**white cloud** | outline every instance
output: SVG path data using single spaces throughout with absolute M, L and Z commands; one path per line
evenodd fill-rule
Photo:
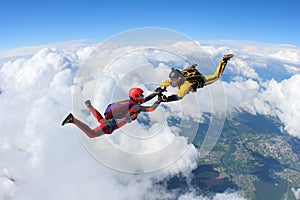
M 295 49 L 287 49 L 283 48 L 281 49 L 277 52 L 270 54 L 270 57 L 276 59 L 280 60 L 285 61 L 296 63 L 300 63 L 300 51 Z
M 180 172 L 188 176 L 196 166 L 199 153 L 194 146 L 188 144 L 186 138 L 172 135 L 173 126 L 166 126 L 164 132 L 156 138 L 140 143 L 135 143 L 125 135 L 121 135 L 121 130 L 112 135 L 104 137 L 115 145 L 119 145 L 130 152 L 137 152 L 138 147 L 144 153 L 153 153 L 153 149 L 158 149 L 171 141 L 176 141 L 178 149 L 170 148 L 169 155 L 184 151 L 184 155 L 171 165 L 158 171 L 144 175 L 123 174 L 109 169 L 100 164 L 87 153 L 74 133 L 76 129 L 72 126 L 60 127 L 61 120 L 72 110 L 71 99 L 71 88 L 73 83 L 77 84 L 73 89 L 82 92 L 84 98 L 91 98 L 102 113 L 106 105 L 113 99 L 104 95 L 109 93 L 118 80 L 122 83 L 118 85 L 119 89 L 114 100 L 127 97 L 128 88 L 136 84 L 141 84 L 145 88 L 145 93 L 149 94 L 168 74 L 168 64 L 186 65 L 186 61 L 166 52 L 145 50 L 123 57 L 124 53 L 133 50 L 133 48 L 116 48 L 113 44 L 111 49 L 100 49 L 95 46 L 78 49 L 67 50 L 43 48 L 32 56 L 6 60 L 0 70 L 0 106 L 1 120 L 0 147 L 0 199 L 95 199 L 99 197 L 106 197 L 110 199 L 151 199 L 160 198 L 171 199 L 178 196 L 155 183 Z M 227 110 L 246 109 L 254 113 L 270 114 L 278 116 L 284 124 L 285 128 L 290 134 L 298 136 L 300 131 L 297 126 L 299 119 L 299 94 L 296 89 L 300 83 L 299 75 L 294 75 L 289 79 L 279 82 L 272 80 L 261 82 L 258 73 L 254 70 L 253 66 L 240 57 L 238 49 L 234 49 L 236 56 L 229 64 L 241 77 L 237 78 L 230 82 L 223 82 L 227 103 Z M 111 63 L 108 73 L 104 71 L 103 80 L 98 80 L 98 72 L 85 77 L 74 78 L 79 66 L 89 66 L 96 67 L 101 72 L 108 63 L 90 59 L 99 54 L 104 57 L 122 56 L 122 60 L 115 65 Z M 174 103 L 166 105 L 172 110 L 172 116 L 184 118 L 191 117 L 199 121 L 202 116 L 196 115 L 192 107 L 188 107 L 181 116 L 181 108 Z M 298 67 L 296 54 L 287 55 L 283 58 L 276 57 L 276 52 L 272 51 L 272 55 L 256 49 L 253 51 L 262 57 L 275 58 L 281 62 L 293 62 L 288 65 Z M 160 106 L 157 111 L 148 115 L 154 123 L 149 129 L 154 132 L 158 130 L 159 123 L 170 116 L 170 112 L 162 116 L 157 113 L 165 111 Z M 202 100 L 210 96 L 210 87 L 201 90 L 196 94 L 190 94 L 181 102 L 184 108 L 184 103 L 191 104 L 195 98 Z M 233 49 L 225 46 L 221 48 L 210 47 L 210 54 L 216 57 Z M 238 193 L 216 194 L 212 199 L 242 199 Z M 212 112 L 212 101 L 202 101 L 198 114 L 202 112 Z M 197 196 L 194 192 L 180 195 L 179 199 L 206 199 L 207 197 Z M 124 127 L 129 133 L 139 125 L 133 123 Z M 127 75 L 128 63 L 136 63 L 129 75 Z M 145 128 L 137 127 L 141 130 L 138 134 L 144 137 L 148 133 Z M 127 159 L 118 160 L 117 164 L 130 164 Z M 182 52 L 188 56 L 190 48 L 183 48 Z M 100 84 L 95 92 L 95 83 L 106 83 L 106 85 Z M 84 108 L 83 100 L 80 99 L 79 108 Z M 249 47 L 248 52 L 244 51 L 243 55 L 251 54 Z M 151 166 L 151 160 L 143 164 Z M 144 66 L 145 60 L 149 61 L 149 65 Z M 147 72 L 147 76 L 143 76 L 144 68 Z M 182 47 L 182 43 L 174 46 Z M 148 68 L 154 64 L 156 68 Z M 145 82 L 140 82 L 142 76 Z M 92 121 L 90 116 L 86 121 Z M 80 117 L 85 117 L 83 113 Z
M 17 48 L 4 50 L 0 51 L 0 59 L 7 59 L 17 57 L 26 57 L 34 55 L 34 54 L 43 49 L 46 48 L 64 49 L 70 51 L 75 51 L 87 45 L 83 43 L 86 41 L 84 40 L 75 40 L 73 41 L 59 42 L 51 44 L 42 45 L 38 46 L 30 46 Z
M 1 69 L 1 92 L 0 99 L 1 105 L 6 105 L 0 107 L 1 114 L 1 131 L 0 148 L 1 159 L 0 170 L 0 198 L 12 199 L 22 199 L 26 198 L 37 199 L 81 199 L 88 198 L 93 199 L 100 196 L 110 199 L 142 199 L 146 196 L 148 200 L 157 197 L 170 197 L 175 196 L 160 187 L 153 187 L 153 184 L 172 174 L 182 173 L 189 174 L 196 165 L 198 152 L 194 147 L 189 147 L 185 138 L 179 137 L 179 143 L 183 149 L 187 148 L 186 154 L 179 159 L 172 165 L 144 178 L 142 176 L 128 175 L 127 180 L 123 182 L 124 175 L 108 169 L 100 164 L 87 153 L 74 133 L 75 128 L 70 126 L 64 127 L 60 126 L 61 121 L 71 109 L 71 88 L 74 76 L 78 68 L 77 64 L 91 54 L 91 50 L 80 49 L 75 55 L 71 52 L 45 48 L 29 58 L 19 58 L 15 60 L 5 62 Z M 143 147 L 145 152 L 152 150 L 150 146 L 168 138 L 162 135 L 157 140 L 137 147 Z M 122 137 L 119 138 L 120 145 L 128 145 L 128 140 Z M 91 93 L 89 83 L 83 91 L 87 95 Z M 176 153 L 180 146 L 176 149 L 170 149 L 170 152 Z M 97 83 L 90 79 L 90 85 Z M 117 133 L 110 138 L 117 138 Z M 123 164 L 130 161 L 123 160 Z M 113 80 L 110 84 L 115 84 Z
M 238 58 L 236 58 L 229 61 L 231 66 L 232 67 L 228 67 L 228 70 L 232 72 L 234 74 L 242 75 L 247 78 L 258 79 L 259 77 L 259 76 L 251 66 L 249 66 L 247 62 L 240 59 Z
M 284 66 L 289 73 L 294 74 L 299 74 L 300 72 L 300 68 L 299 68 L 296 66 L 292 64 L 293 65 L 289 64 L 285 64 Z
M 299 188 L 297 189 L 293 188 L 291 189 L 295 196 L 296 200 L 299 200 L 300 198 L 300 189 Z
M 171 131 L 174 127 L 166 126 L 167 116 L 179 117 L 183 119 L 190 116 L 196 120 L 202 116 L 192 108 L 188 110 L 182 111 L 183 104 L 188 105 L 189 101 L 196 105 L 195 99 L 188 100 L 188 96 L 186 101 L 180 102 L 180 107 L 174 107 L 173 104 L 165 104 L 171 112 L 166 112 L 160 107 L 154 112 L 148 115 L 153 123 L 150 127 L 139 126 L 136 122 L 127 125 L 108 137 L 108 141 L 102 139 L 90 141 L 83 138 L 84 143 L 90 148 L 97 159 L 104 160 L 106 164 L 113 168 L 126 171 L 135 172 L 151 171 L 161 169 L 171 164 L 176 160 L 185 164 L 172 165 L 172 170 L 177 172 L 192 168 L 185 166 L 191 166 L 195 167 L 195 161 L 198 154 L 196 148 L 190 148 L 185 137 L 176 136 Z M 109 55 L 116 55 L 116 59 L 110 62 L 107 66 L 102 68 L 101 77 L 96 81 L 93 80 L 83 81 L 85 74 L 92 74 L 87 69 L 83 70 L 83 75 L 79 74 L 78 76 L 76 97 L 83 96 L 83 100 L 95 96 L 94 102 L 101 112 L 111 102 L 126 99 L 129 88 L 138 86 L 143 88 L 146 95 L 150 94 L 161 82 L 169 72 L 170 68 L 160 62 L 185 63 L 185 60 L 174 55 L 167 51 L 153 48 L 138 48 L 134 50 L 126 47 L 119 56 L 120 49 L 112 49 Z M 78 102 L 78 114 L 79 118 L 84 117 L 81 112 L 83 102 Z M 190 163 L 184 160 L 185 157 L 189 157 Z M 92 59 L 100 60 L 97 56 Z M 146 104 L 151 105 L 155 100 Z M 188 151 L 185 149 L 193 149 L 193 151 Z M 105 153 L 105 148 L 110 154 Z M 196 126 L 193 134 L 196 134 Z M 125 165 L 126 160 L 130 161 Z M 103 58 L 101 62 L 106 62 Z M 157 118 L 158 114 L 162 115 Z M 182 156 L 183 152 L 187 153 Z M 154 61 L 154 65 L 150 64 Z M 166 154 L 170 156 L 165 157 Z
M 280 117 L 278 118 L 284 123 L 284 127 L 287 132 L 294 136 L 300 137 L 300 129 L 297 124 L 300 119 L 300 104 L 299 100 L 300 96 L 300 93 L 298 89 L 300 82 L 300 75 L 295 75 L 288 79 L 279 82 L 272 80 L 265 83 L 266 90 L 262 91 L 258 98 L 261 102 L 265 102 L 269 105 L 270 109 L 270 114 Z M 259 112 L 261 110 L 256 110 Z
M 196 194 L 194 193 L 196 192 L 189 192 L 191 193 L 186 193 L 182 195 L 177 199 L 180 200 L 245 200 L 240 193 L 236 192 L 232 192 L 218 193 L 214 196 L 212 197 L 200 196 Z
M 234 81 L 229 83 L 225 83 L 227 104 L 227 111 L 240 110 L 245 110 L 253 114 L 259 113 L 259 114 L 276 116 L 280 119 L 284 126 L 284 129 L 289 133 L 294 136 L 300 137 L 300 130 L 297 124 L 300 119 L 299 110 L 300 112 L 300 105 L 298 99 L 300 98 L 300 94 L 297 89 L 300 82 L 300 75 L 295 75 L 290 78 L 277 83 L 274 79 L 268 81 L 259 83 L 259 82 L 249 79 L 250 80 L 237 79 Z
M 226 96 L 227 107 L 226 108 L 229 112 L 235 109 L 243 108 L 246 106 L 248 109 L 248 111 L 252 111 L 250 106 L 254 103 L 253 102 L 254 97 L 258 94 L 260 88 L 259 83 L 251 79 L 247 80 L 245 80 L 237 78 L 236 80 L 229 83 L 224 83 L 224 85 Z
M 237 76 L 229 83 L 223 82 L 226 94 L 226 100 L 227 104 L 226 109 L 227 111 L 240 110 L 246 110 L 253 114 L 257 113 L 261 114 L 277 116 L 282 122 L 285 130 L 290 134 L 294 136 L 300 137 L 297 122 L 300 118 L 299 113 L 300 106 L 298 102 L 299 97 L 299 93 L 297 89 L 299 84 L 299 75 L 300 64 L 299 66 L 300 50 L 293 46 L 271 45 L 263 45 L 251 42 L 245 45 L 244 46 L 242 41 L 239 48 L 233 48 L 235 52 L 235 56 L 234 59 L 230 60 L 225 72 L 226 73 Z M 263 80 L 259 75 L 270 74 L 269 70 L 273 70 L 273 66 L 276 70 L 283 71 L 285 70 L 291 74 L 290 78 L 281 81 L 271 80 Z M 217 55 L 221 52 L 221 47 L 208 46 L 207 48 L 212 55 Z M 265 69 L 260 69 L 260 74 L 255 70 L 262 67 Z M 232 46 L 238 47 L 236 44 Z
M 246 199 L 242 197 L 240 193 L 220 193 L 216 194 L 216 196 L 214 196 L 213 200 L 228 200 L 226 199 L 231 200 L 242 200 Z

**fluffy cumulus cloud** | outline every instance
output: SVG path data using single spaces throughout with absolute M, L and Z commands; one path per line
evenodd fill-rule
M 126 55 L 126 51 L 133 51 L 129 46 L 125 49 L 116 49 L 113 56 L 107 48 L 101 49 L 101 53 L 105 57 L 123 56 L 116 61 L 107 64 L 107 68 L 99 69 L 102 60 L 92 60 L 94 52 L 99 53 L 97 46 L 84 47 L 78 45 L 69 49 L 43 48 L 36 52 L 29 55 L 13 58 L 6 58 L 1 61 L 2 65 L 0 69 L 0 120 L 1 124 L 0 141 L 0 199 L 97 199 L 101 198 L 112 199 L 243 199 L 239 193 L 229 193 L 217 194 L 212 197 L 200 196 L 193 192 L 181 194 L 166 190 L 166 187 L 157 183 L 180 173 L 188 177 L 196 166 L 199 155 L 198 150 L 188 142 L 184 135 L 175 134 L 179 130 L 177 126 L 162 123 L 169 117 L 178 118 L 184 120 L 193 119 L 198 123 L 202 116 L 196 115 L 193 109 L 181 109 L 186 105 L 177 106 L 173 103 L 159 107 L 157 111 L 146 115 L 141 115 L 141 121 L 151 120 L 151 126 L 147 127 L 137 121 L 125 126 L 122 133 L 120 129 L 114 134 L 91 140 L 86 138 L 73 126 L 61 127 L 60 122 L 73 108 L 83 108 L 83 99 L 90 97 L 101 112 L 109 102 L 125 97 L 128 89 L 134 85 L 142 86 L 148 95 L 168 73 L 170 65 L 178 66 L 187 64 L 185 59 L 179 59 L 166 51 L 148 50 L 143 50 Z M 210 46 L 208 53 L 218 61 L 221 55 L 231 51 L 237 54 L 230 64 L 234 70 L 227 72 L 237 76 L 232 81 L 222 82 L 227 101 L 227 111 L 245 109 L 253 113 L 271 114 L 277 116 L 282 121 L 287 132 L 298 137 L 300 130 L 296 125 L 299 120 L 299 105 L 298 101 L 300 94 L 297 90 L 300 80 L 299 75 L 293 74 L 288 79 L 281 81 L 272 80 L 262 81 L 259 74 L 244 58 L 238 56 L 239 50 L 229 47 L 216 47 Z M 102 164 L 87 152 L 85 148 L 93 149 L 96 145 L 94 153 L 98 151 L 119 159 L 114 164 L 122 166 L 131 166 L 130 170 L 136 170 L 137 174 L 123 173 L 113 170 Z M 149 166 L 149 171 L 156 168 L 151 165 L 164 157 L 160 154 L 155 154 L 163 147 L 172 143 L 177 144 L 177 148 L 171 145 L 167 152 L 174 155 L 185 152 L 171 162 L 167 162 L 163 166 L 158 166 L 158 170 L 142 174 L 144 165 Z M 159 155 L 155 157 L 151 157 L 143 163 L 139 163 L 134 160 L 120 157 L 118 152 L 110 151 L 110 146 L 117 147 L 128 152 Z M 282 60 L 283 64 L 297 66 L 299 52 L 290 52 L 283 61 L 273 50 L 269 58 Z M 185 103 L 190 104 L 211 94 L 212 86 L 194 95 L 190 95 L 185 99 Z M 92 125 L 96 125 L 95 120 L 80 109 L 77 116 Z M 211 103 L 205 103 L 199 108 L 199 113 L 212 111 Z M 72 94 L 80 92 L 80 102 L 72 108 Z M 89 73 L 89 66 L 97 66 L 102 75 L 100 80 L 97 73 Z M 181 54 L 189 55 L 190 48 L 182 48 Z M 114 88 L 117 88 L 113 96 L 105 97 L 99 91 L 109 95 Z M 141 78 L 146 69 L 147 75 L 142 83 Z M 185 43 L 179 43 L 169 48 L 180 47 Z M 134 141 L 136 136 L 147 140 Z M 130 63 L 136 63 L 135 67 L 129 67 Z M 80 78 L 80 73 L 89 75 Z M 162 134 L 154 135 L 158 130 Z M 241 54 L 246 55 L 244 48 Z M 149 133 L 153 134 L 149 140 Z M 128 66 L 131 70 L 129 76 Z M 197 53 L 191 52 L 192 56 Z
M 229 71 L 231 71 L 237 74 L 242 75 L 245 77 L 253 79 L 258 79 L 259 77 L 259 76 L 255 71 L 247 62 L 242 60 L 238 58 L 236 58 L 233 62 L 232 68 L 229 68 Z
M 285 48 L 283 48 L 278 51 L 271 54 L 270 55 L 271 58 L 273 58 L 284 61 L 288 61 L 293 63 L 297 62 L 295 63 L 300 63 L 300 54 L 299 50 L 295 49 Z
M 278 82 L 274 80 L 271 80 L 265 83 L 265 90 L 262 91 L 256 99 L 257 104 L 264 104 L 266 109 L 267 107 L 270 115 L 271 114 L 278 117 L 283 123 L 286 131 L 294 136 L 300 137 L 300 129 L 297 123 L 300 119 L 300 113 L 299 115 L 300 107 L 299 99 L 300 97 L 300 93 L 298 89 L 300 82 L 300 75 L 298 74 L 288 79 Z M 256 110 L 260 113 L 260 108 Z
M 143 175 L 133 175 L 120 173 L 103 166 L 86 151 L 79 140 L 74 127 L 61 127 L 60 122 L 72 108 L 72 87 L 76 80 L 74 80 L 79 68 L 96 48 L 88 47 L 69 51 L 48 48 L 44 48 L 30 56 L 6 60 L 1 67 L 0 84 L 1 93 L 0 97 L 1 105 L 1 127 L 0 152 L 1 156 L 0 173 L 0 199 L 22 199 L 26 198 L 37 199 L 96 199 L 103 197 L 110 199 L 176 199 L 176 194 L 169 193 L 164 187 L 155 184 L 169 176 L 181 173 L 188 176 L 192 169 L 196 167 L 198 152 L 193 146 L 189 145 L 184 137 L 179 136 L 176 143 L 187 149 L 185 154 L 175 162 L 159 171 Z M 149 145 L 145 144 L 145 152 L 149 151 L 151 144 L 159 143 L 169 137 L 177 138 L 168 131 L 166 137 L 160 137 Z M 117 134 L 111 136 L 111 140 L 122 145 L 128 145 L 128 138 L 117 138 Z M 91 79 L 85 83 L 93 85 L 98 81 Z M 118 164 L 123 165 L 131 161 L 122 159 Z M 113 80 L 110 84 L 116 84 Z M 87 89 L 84 93 L 89 94 Z
M 298 99 L 300 98 L 300 94 L 297 88 L 300 83 L 300 75 L 296 74 L 287 79 L 281 81 L 277 81 L 273 79 L 263 82 L 259 82 L 255 80 L 249 79 L 248 80 L 238 79 L 229 83 L 225 83 L 227 102 L 227 107 L 228 111 L 239 110 L 245 110 L 253 114 L 258 114 L 269 115 L 277 117 L 280 119 L 283 125 L 283 129 L 293 136 L 300 137 L 300 130 L 297 122 L 300 120 L 300 116 L 299 112 L 300 106 Z
M 226 95 L 226 109 L 230 112 L 238 110 L 245 110 L 253 114 L 258 114 L 271 115 L 279 118 L 283 125 L 283 129 L 293 136 L 300 137 L 300 130 L 297 122 L 300 118 L 299 111 L 300 107 L 299 102 L 300 94 L 298 89 L 300 78 L 299 74 L 300 64 L 300 52 L 297 48 L 289 46 L 278 46 L 255 44 L 247 44 L 241 47 L 229 48 L 228 50 L 237 54 L 229 63 L 225 72 L 233 77 L 230 81 L 223 82 Z M 218 55 L 226 53 L 225 47 L 218 47 L 208 46 L 210 54 L 215 57 Z M 271 75 L 266 76 L 267 73 Z

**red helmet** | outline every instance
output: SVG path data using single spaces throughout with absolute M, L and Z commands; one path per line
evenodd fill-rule
M 144 102 L 143 90 L 139 88 L 131 88 L 129 91 L 129 97 L 133 100 L 138 103 Z

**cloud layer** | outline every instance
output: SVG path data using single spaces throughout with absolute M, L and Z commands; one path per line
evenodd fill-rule
M 168 167 L 161 170 L 143 175 L 124 174 L 110 169 L 104 166 L 87 153 L 77 135 L 75 127 L 70 126 L 64 127 L 60 126 L 61 121 L 72 108 L 72 94 L 81 80 L 74 80 L 78 71 L 91 57 L 94 51 L 100 51 L 95 45 L 83 48 L 68 50 L 44 48 L 30 56 L 9 59 L 4 61 L 0 71 L 0 111 L 1 115 L 0 152 L 0 199 L 97 199 L 102 196 L 111 199 L 209 199 L 204 196 L 198 196 L 193 192 L 182 194 L 171 192 L 156 183 L 179 173 L 189 176 L 191 171 L 196 165 L 200 153 L 181 136 L 172 135 L 172 131 L 177 127 L 166 126 L 166 131 L 156 140 L 141 145 L 125 146 L 134 142 L 124 135 L 116 133 L 105 138 L 115 145 L 120 145 L 128 151 L 136 151 L 135 147 L 141 147 L 144 153 L 149 153 L 154 144 L 164 143 L 175 139 L 180 142 L 182 148 L 188 150 L 179 160 Z M 268 48 L 265 52 L 248 45 L 243 47 L 235 48 L 226 46 L 218 47 L 210 46 L 204 47 L 217 63 L 221 55 L 230 52 L 236 53 L 236 57 L 231 60 L 225 72 L 235 78 L 231 80 L 220 82 L 225 89 L 227 112 L 233 112 L 237 110 L 246 110 L 252 113 L 268 114 L 279 117 L 285 130 L 292 135 L 300 137 L 300 131 L 297 125 L 300 118 L 299 113 L 300 106 L 298 102 L 300 95 L 297 89 L 300 83 L 299 68 L 299 50 L 285 47 Z M 99 93 L 95 92 L 94 100 L 96 107 L 103 108 L 111 101 L 125 96 L 130 84 L 142 84 L 138 79 L 132 80 L 130 76 L 122 76 L 122 66 L 126 71 L 126 62 L 136 57 L 119 60 L 122 65 L 116 66 L 111 65 L 111 71 L 103 75 L 103 81 L 109 83 L 100 90 L 107 94 L 118 79 L 122 80 L 117 95 L 110 98 L 105 98 Z M 181 61 L 177 61 L 170 55 L 163 56 L 159 51 L 156 57 L 138 57 L 143 64 L 143 59 L 149 61 L 149 65 L 156 66 L 147 73 L 155 73 L 156 80 L 151 83 L 151 77 L 147 76 L 146 93 L 150 93 L 156 83 L 164 79 L 170 65 L 186 64 Z M 283 80 L 271 79 L 264 79 L 262 69 L 271 69 L 270 63 L 274 63 L 283 69 L 287 78 Z M 88 85 L 94 85 L 100 80 L 92 73 L 84 82 L 86 87 L 80 89 L 85 99 L 94 91 Z M 243 199 L 239 193 L 215 194 L 214 199 Z M 186 117 L 191 116 L 202 120 L 198 116 L 194 116 L 191 109 L 184 112 L 188 116 L 181 116 L 179 107 L 169 105 L 175 116 Z M 193 95 L 198 99 L 208 98 L 211 88 L 207 87 Z M 139 134 L 144 137 L 147 133 L 141 125 L 134 123 L 123 129 L 129 133 L 138 126 L 143 131 Z M 151 128 L 155 130 L 155 124 L 166 119 L 154 113 L 149 117 L 154 123 Z M 211 112 L 212 104 L 203 102 L 198 112 Z M 189 48 L 182 48 L 182 54 L 187 56 L 193 54 Z M 86 121 L 95 126 L 94 118 L 88 117 Z M 137 69 L 133 71 L 135 77 L 141 76 L 141 72 Z M 193 101 L 193 96 L 189 95 L 185 102 Z M 208 73 L 212 72 L 214 68 L 203 70 Z M 103 50 L 103 55 L 107 55 L 111 52 Z M 248 61 L 254 56 L 256 61 Z M 87 117 L 82 112 L 79 117 Z M 175 45 L 181 47 L 183 43 Z M 139 60 L 135 60 L 138 66 Z M 155 60 L 161 60 L 156 64 Z M 122 164 L 127 160 L 121 160 Z
M 152 186 L 157 182 L 173 174 L 182 173 L 188 175 L 196 165 L 198 152 L 194 147 L 190 147 L 188 153 L 171 166 L 156 173 L 143 176 L 135 175 L 128 175 L 116 172 L 100 164 L 86 152 L 76 134 L 74 127 L 60 127 L 61 121 L 72 108 L 71 90 L 77 70 L 89 54 L 91 47 L 70 52 L 46 48 L 39 51 L 29 58 L 20 58 L 5 62 L 1 68 L 1 94 L 0 98 L 1 104 L 1 141 L 0 152 L 1 156 L 0 175 L 0 199 L 22 199 L 26 198 L 37 199 L 82 199 L 89 198 L 94 199 L 100 196 L 112 199 L 154 199 L 159 197 L 173 198 L 175 194 L 170 194 L 163 188 Z M 121 160 L 118 164 L 130 164 L 129 160 Z M 189 146 L 184 138 L 182 142 L 184 148 Z M 120 144 L 127 144 L 125 139 L 120 138 Z

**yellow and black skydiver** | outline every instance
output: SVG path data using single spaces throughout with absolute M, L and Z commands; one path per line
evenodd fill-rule
M 160 100 L 161 102 L 165 102 L 176 101 L 182 99 L 187 93 L 192 92 L 196 92 L 198 88 L 201 88 L 205 86 L 213 83 L 220 79 L 221 76 L 224 71 L 225 67 L 226 66 L 228 61 L 235 55 L 233 54 L 227 54 L 223 56 L 223 57 L 220 61 L 216 70 L 214 74 L 206 76 L 202 75 L 196 68 L 197 64 L 195 63 L 191 66 L 190 66 L 185 69 L 180 71 L 180 70 L 172 68 L 172 70 L 170 74 L 169 75 L 169 79 L 167 79 L 163 82 L 161 84 L 155 91 L 158 92 L 170 86 L 179 88 L 177 94 L 175 94 L 168 96 L 168 97 L 164 95 L 160 96 Z

